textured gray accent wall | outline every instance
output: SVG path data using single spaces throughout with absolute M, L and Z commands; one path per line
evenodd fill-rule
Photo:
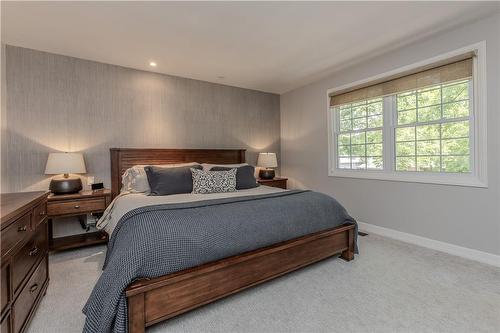
M 48 189 L 49 177 L 43 174 L 48 153 L 52 151 L 80 151 L 84 153 L 88 174 L 110 186 L 110 166 L 109 147 L 162 148 L 247 148 L 247 162 L 255 163 L 257 151 L 280 152 L 280 99 L 278 95 L 132 69 L 6 45 L 5 49 L 6 73 L 6 107 L 2 107 L 2 192 Z

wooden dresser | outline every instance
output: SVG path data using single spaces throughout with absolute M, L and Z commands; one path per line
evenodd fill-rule
M 41 299 L 45 293 L 49 282 L 48 259 L 47 197 L 49 192 L 24 192 L 16 193 L 1 194 L 1 320 L 1 333 L 17 333 L 25 331 Z

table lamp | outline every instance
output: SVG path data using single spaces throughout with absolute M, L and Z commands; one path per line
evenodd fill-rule
M 264 168 L 259 171 L 259 177 L 262 179 L 273 179 L 275 176 L 275 170 L 271 169 L 272 168 L 278 167 L 276 155 L 275 153 L 259 153 L 258 159 L 257 162 L 257 166 L 260 167 Z
M 63 174 L 63 178 L 53 178 L 50 183 L 50 191 L 55 194 L 70 194 L 79 192 L 82 188 L 82 183 L 80 177 L 69 177 L 70 173 L 76 174 L 86 173 L 85 162 L 84 164 L 83 154 L 79 153 L 50 153 L 46 165 L 45 174 Z

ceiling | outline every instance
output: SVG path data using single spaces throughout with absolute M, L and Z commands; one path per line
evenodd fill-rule
M 1 1 L 2 43 L 134 68 L 275 93 L 283 93 L 314 81 L 355 62 L 416 40 L 432 33 L 482 17 L 499 8 L 499 3 L 454 2 L 221 2 L 9 2 Z M 150 60 L 157 63 L 156 69 L 149 66 Z

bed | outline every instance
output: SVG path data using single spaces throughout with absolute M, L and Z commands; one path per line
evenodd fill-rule
M 133 333 L 145 332 L 145 328 L 221 298 L 332 256 L 338 255 L 347 262 L 354 258 L 356 235 L 356 222 L 346 217 L 344 223 L 315 232 L 304 233 L 308 225 L 301 231 L 303 235 L 250 250 L 163 275 L 135 280 L 126 286 L 123 297 L 126 301 L 125 311 L 119 320 L 126 320 L 126 326 L 114 326 L 113 332 L 124 330 Z M 245 162 L 245 150 L 239 149 L 144 149 L 114 148 L 111 151 L 111 178 L 113 199 L 120 195 L 121 177 L 126 170 L 135 165 L 172 164 L 196 161 L 200 163 L 221 164 L 236 164 Z M 206 209 L 211 214 L 219 205 L 227 209 L 260 204 L 263 208 L 271 202 L 317 200 L 311 197 L 313 194 L 302 191 L 284 191 L 263 186 L 244 197 L 242 193 L 236 198 L 221 198 L 184 203 L 176 209 L 174 202 L 162 207 L 174 207 L 170 212 L 167 208 L 160 213 L 175 214 L 179 211 L 190 212 L 185 208 Z M 119 215 L 120 223 L 129 216 L 155 216 L 159 214 L 152 206 L 135 209 L 133 214 L 124 212 Z M 116 221 L 106 229 L 112 233 L 108 250 L 108 255 L 118 236 L 114 237 L 117 232 L 113 231 L 116 227 Z M 263 220 L 261 209 L 257 209 L 249 220 L 253 218 Z M 83 330 L 87 332 L 108 331 L 93 328 Z M 86 304 L 87 323 L 92 315 Z M 94 317 L 103 314 L 102 309 L 93 314 Z M 129 201 L 138 201 L 130 196 Z

